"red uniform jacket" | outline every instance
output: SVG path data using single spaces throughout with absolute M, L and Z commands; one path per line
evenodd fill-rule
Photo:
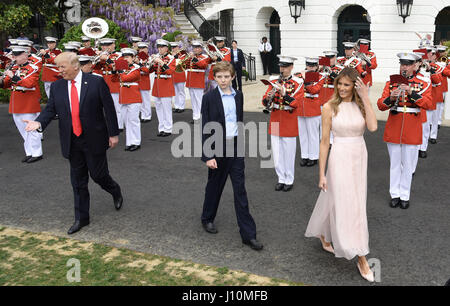
M 108 59 L 107 61 L 101 61 L 97 64 L 94 66 L 94 70 L 93 71 L 99 74 L 103 75 L 104 79 L 107 84 L 109 88 L 111 93 L 119 93 L 120 89 L 120 85 L 119 82 L 113 82 L 112 79 L 112 63 L 108 63 L 108 60 L 112 61 L 114 61 L 121 57 L 121 53 L 115 52 L 113 53 L 108 55 Z
M 186 88 L 198 88 L 205 89 L 205 77 L 206 69 L 210 63 L 210 59 L 207 55 L 201 54 L 196 56 L 192 59 L 187 61 L 186 68 L 187 66 L 187 75 Z
M 53 82 L 61 78 L 59 74 L 59 71 L 54 61 L 57 55 L 61 54 L 61 50 L 57 49 L 51 50 L 47 49 L 45 54 L 43 57 L 42 82 Z
M 355 68 L 359 73 L 362 76 L 366 74 L 362 66 L 362 62 L 359 58 L 355 57 L 345 58 L 347 57 L 338 57 L 337 60 L 338 64 L 345 67 Z
M 226 61 L 230 62 L 232 61 L 231 56 L 231 49 L 226 47 L 222 48 L 221 47 L 220 51 L 224 56 L 223 60 Z M 210 68 L 208 79 L 210 80 L 214 80 L 213 69 L 216 63 L 217 62 L 212 62 Z M 218 61 L 220 60 L 219 58 Z
M 174 83 L 182 83 L 186 82 L 186 72 L 184 71 L 180 72 L 175 72 L 174 75 Z M 186 58 L 186 55 L 184 54 L 178 54 L 174 56 L 177 62 L 182 60 Z
M 30 54 L 28 59 L 29 63 L 30 63 L 38 67 L 39 71 L 39 73 L 42 69 L 43 63 L 42 58 L 38 57 L 34 54 Z
M 362 79 L 365 85 L 369 84 L 369 86 L 372 86 L 373 82 L 372 81 L 372 70 L 375 70 L 377 67 L 377 62 L 375 53 L 370 51 L 367 55 L 371 60 L 371 64 L 370 68 L 367 64 L 365 70 L 367 73 Z
M 270 120 L 269 134 L 271 135 L 283 137 L 298 137 L 298 119 L 299 113 L 298 108 L 301 103 L 303 103 L 304 93 L 303 80 L 295 76 L 291 76 L 286 80 L 282 80 L 280 84 L 278 79 L 271 80 L 271 83 L 281 85 L 285 86 L 287 93 L 283 98 L 278 90 L 272 99 L 274 107 L 271 113 Z M 263 98 L 263 105 L 267 105 L 269 101 L 268 95 L 272 88 L 270 85 Z M 287 106 L 294 109 L 289 110 L 276 109 Z
M 5 77 L 3 84 L 4 88 L 8 88 L 12 90 L 9 105 L 9 113 L 15 114 L 30 113 L 36 113 L 41 112 L 40 103 L 41 93 L 40 95 L 39 80 L 39 68 L 35 65 L 29 62 L 28 62 L 23 65 L 15 65 L 10 69 L 14 74 L 14 78 Z
M 152 93 L 153 96 L 158 98 L 165 97 L 171 97 L 175 96 L 174 82 L 172 78 L 176 68 L 176 63 L 175 59 L 172 55 L 168 54 L 162 57 L 162 59 L 165 63 L 162 67 L 155 63 L 150 69 L 150 73 L 155 72 L 155 78 Z
M 139 90 L 140 72 L 140 66 L 133 64 L 131 64 L 128 70 L 122 72 L 118 71 L 112 75 L 111 80 L 112 82 L 119 83 L 120 88 L 119 91 L 119 103 L 122 104 L 141 103 L 142 101 L 141 95 Z
M 420 71 L 416 73 L 417 78 L 418 78 L 424 81 L 425 82 L 429 83 L 431 87 L 431 79 L 429 78 L 429 74 L 425 75 Z M 427 116 L 426 109 L 422 108 L 419 110 L 421 111 L 421 115 L 422 123 L 428 122 L 427 121 Z
M 443 98 L 442 83 L 443 77 L 442 73 L 444 69 L 440 66 L 435 63 L 431 63 L 430 65 L 432 70 L 435 71 L 431 74 L 432 88 L 432 100 L 433 104 L 430 110 L 436 110 L 437 103 L 442 102 L 443 102 Z
M 320 93 L 321 101 L 321 105 L 323 105 L 329 101 L 332 97 L 334 93 L 334 80 L 337 76 L 344 68 L 344 67 L 340 65 L 336 65 L 332 67 L 330 67 L 332 71 L 332 75 L 327 76 L 324 84 L 322 88 Z
M 422 144 L 422 122 L 421 113 L 411 113 L 391 111 L 386 124 L 384 134 L 384 141 L 388 143 L 416 145 Z M 424 81 L 416 76 L 414 76 L 409 81 L 409 85 L 413 91 L 411 95 L 405 95 L 406 99 L 404 101 L 402 96 L 399 100 L 398 107 L 406 108 L 420 108 L 427 109 L 432 105 L 431 88 L 431 84 Z M 383 111 L 389 110 L 393 104 L 390 100 L 390 95 L 392 91 L 398 88 L 399 84 L 392 84 L 388 81 L 384 89 L 382 97 L 378 101 L 377 105 L 380 110 Z
M 145 91 L 149 91 L 151 89 L 150 78 L 150 70 L 144 65 L 140 67 L 140 73 L 139 90 Z
M 318 82 L 313 82 L 309 84 L 304 82 L 304 98 L 297 108 L 298 116 L 303 117 L 313 117 L 321 115 L 321 101 L 320 92 L 322 91 L 326 78 L 323 74 Z M 301 74 L 295 76 L 305 79 Z

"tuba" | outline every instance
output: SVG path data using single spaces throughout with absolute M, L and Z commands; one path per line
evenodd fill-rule
M 97 17 L 93 17 L 85 20 L 82 25 L 82 32 L 89 38 L 97 40 L 103 37 L 108 33 L 109 29 L 107 22 L 103 19 Z
M 109 29 L 107 22 L 103 19 L 97 17 L 93 17 L 85 20 L 82 25 L 82 31 L 84 35 L 90 38 L 95 40 L 95 46 L 98 47 L 99 39 L 103 37 L 108 33 Z M 93 65 L 97 64 L 100 59 L 100 57 L 106 53 L 107 55 L 107 52 L 102 52 L 96 56 L 93 60 Z

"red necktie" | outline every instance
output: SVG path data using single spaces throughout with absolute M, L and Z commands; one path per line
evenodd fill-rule
M 81 135 L 82 131 L 81 122 L 79 116 L 79 102 L 78 93 L 77 89 L 75 85 L 75 79 L 70 82 L 72 83 L 71 88 L 71 102 L 72 116 L 72 120 L 73 132 L 77 137 Z

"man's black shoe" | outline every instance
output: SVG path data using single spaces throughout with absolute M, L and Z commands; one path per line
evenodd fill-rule
M 432 144 L 436 144 L 437 142 L 437 140 L 435 139 L 430 138 L 429 142 Z
M 32 159 L 32 156 L 26 156 L 20 161 L 23 163 L 27 162 L 31 157 Z
M 202 223 L 202 225 L 206 232 L 213 234 L 217 234 L 218 232 L 214 224 L 215 223 L 210 222 L 208 223 Z
M 182 113 L 186 110 L 183 109 L 178 109 L 178 113 Z
M 58 114 L 56 114 L 53 118 L 53 120 L 58 120 L 59 118 Z
M 78 220 L 69 228 L 68 233 L 70 235 L 79 231 L 83 227 L 89 225 L 89 220 L 82 221 Z
M 283 189 L 285 185 L 281 183 L 277 183 L 275 187 L 275 191 L 279 191 L 283 190 Z
M 259 242 L 259 241 L 255 239 L 250 239 L 252 240 L 242 240 L 243 244 L 250 246 L 253 249 L 258 251 L 263 249 L 263 244 Z
M 311 167 L 317 164 L 317 160 L 309 160 L 306 166 L 309 167 Z
M 422 158 L 427 158 L 427 152 L 425 151 L 420 151 L 419 149 L 419 157 Z
M 290 185 L 286 184 L 285 184 L 283 188 L 283 191 L 286 192 L 290 191 L 293 187 L 293 184 Z
M 162 132 L 160 132 L 156 135 L 159 137 L 163 137 L 164 133 L 165 132 L 160 131 Z
M 124 150 L 126 151 L 130 151 L 131 146 L 126 146 Z
M 151 122 L 151 119 L 141 119 L 140 122 L 142 123 L 146 123 Z
M 131 147 L 130 145 L 129 151 L 134 151 L 139 150 L 141 146 L 139 145 L 132 145 Z
M 174 108 L 173 113 L 179 113 L 179 109 L 175 109 Z
M 191 119 L 190 124 L 194 124 L 195 122 L 196 121 L 192 120 Z
M 122 206 L 123 202 L 123 198 L 121 192 L 118 196 L 114 197 L 113 196 L 114 205 L 116 210 L 120 210 Z
M 300 162 L 300 166 L 303 167 L 307 166 L 309 159 L 304 159 L 302 158 Z
M 170 133 L 163 132 L 163 137 L 167 137 L 173 135 Z
M 391 198 L 390 204 L 389 204 L 391 208 L 395 208 L 399 206 L 400 204 L 400 198 L 393 198 L 392 200 Z
M 33 163 L 43 159 L 43 156 L 38 156 L 40 157 L 32 157 L 25 162 L 29 163 Z
M 409 207 L 409 201 L 406 201 L 400 200 L 400 208 L 404 209 L 408 209 Z

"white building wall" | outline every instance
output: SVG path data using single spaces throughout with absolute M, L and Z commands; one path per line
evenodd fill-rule
M 306 7 L 296 24 L 291 16 L 287 0 L 222 0 L 217 4 L 201 13 L 207 18 L 224 9 L 234 9 L 234 36 L 245 53 L 255 55 L 257 62 L 257 74 L 262 74 L 262 65 L 258 50 L 260 39 L 264 36 L 270 37 L 270 29 L 266 25 L 274 9 L 278 11 L 281 21 L 280 27 L 281 35 L 281 50 L 282 54 L 300 57 L 321 55 L 324 50 L 337 50 L 338 16 L 349 5 L 359 5 L 367 9 L 371 22 L 371 48 L 377 54 L 378 68 L 373 72 L 374 82 L 384 82 L 388 75 L 398 72 L 398 59 L 395 55 L 400 52 L 411 51 L 418 47 L 419 39 L 416 32 L 423 36 L 427 33 L 434 34 L 435 28 L 435 19 L 440 11 L 450 5 L 450 0 L 415 0 L 410 17 L 406 18 L 406 24 L 398 14 L 395 0 L 306 0 Z M 300 58 L 295 65 L 295 70 L 304 69 L 304 59 Z

